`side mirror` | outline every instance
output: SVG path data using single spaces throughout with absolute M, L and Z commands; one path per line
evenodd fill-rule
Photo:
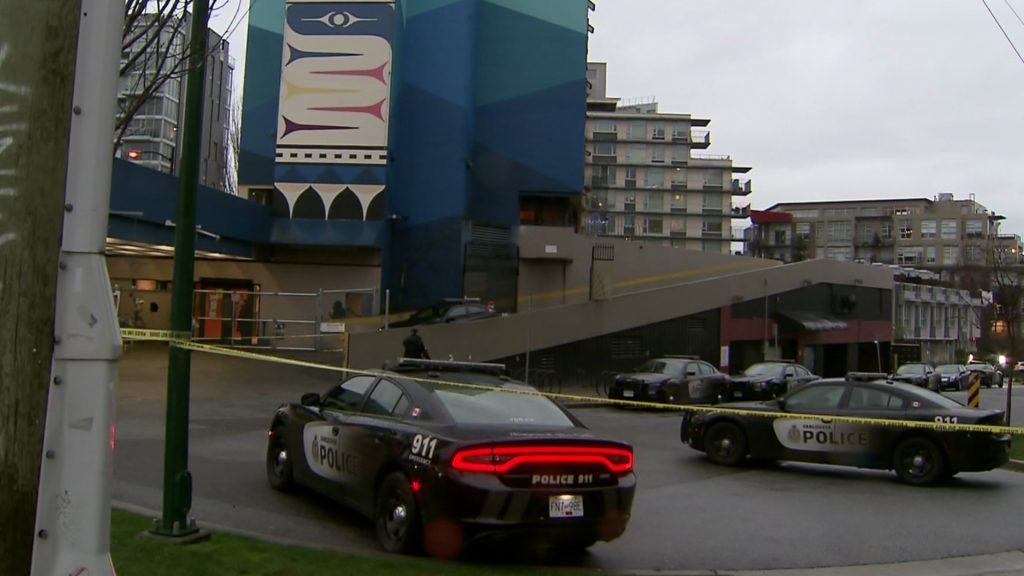
M 315 407 L 319 407 L 321 403 L 321 398 L 319 394 L 315 393 L 306 393 L 301 396 L 301 405 Z

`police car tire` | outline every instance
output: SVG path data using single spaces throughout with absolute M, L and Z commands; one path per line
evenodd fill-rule
M 418 552 L 421 546 L 421 523 L 419 511 L 414 495 L 404 474 L 394 471 L 385 478 L 379 491 L 375 507 L 374 522 L 378 540 L 383 549 L 389 552 L 408 554 Z M 404 511 L 404 518 L 395 519 L 395 513 L 400 506 Z
M 719 422 L 710 427 L 705 436 L 705 451 L 709 459 L 716 464 L 735 466 L 743 461 L 747 453 L 747 443 L 741 428 L 732 422 Z M 722 445 L 728 443 L 727 447 Z
M 279 491 L 289 491 L 294 487 L 293 472 L 291 461 L 287 449 L 282 427 L 276 425 L 272 430 L 268 442 L 266 458 L 266 469 L 268 481 L 272 488 Z M 278 463 L 279 454 L 283 451 L 286 457 L 284 462 Z
M 937 445 L 931 440 L 921 437 L 911 437 L 904 440 L 896 447 L 893 457 L 893 467 L 899 479 L 908 484 L 920 486 L 931 485 L 946 477 L 947 467 L 943 454 Z M 917 469 L 913 461 L 917 457 L 923 458 L 922 469 Z

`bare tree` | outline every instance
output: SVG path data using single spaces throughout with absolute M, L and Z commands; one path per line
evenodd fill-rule
M 994 244 L 990 253 L 992 274 L 991 278 L 995 304 L 994 309 L 994 335 L 1004 341 L 1008 367 L 1006 411 L 1007 424 L 1010 420 L 1011 410 L 1011 394 L 1014 362 L 1019 359 L 1019 333 L 1021 322 L 1024 318 L 1024 269 L 1019 248 L 1019 242 L 1014 242 L 1014 246 L 1004 246 L 998 243 Z
M 241 103 L 236 101 L 231 104 L 228 131 L 228 141 L 224 148 L 225 157 L 223 181 L 226 193 L 238 195 L 238 168 L 241 143 Z
M 186 40 L 188 0 L 125 0 L 125 17 L 122 35 L 122 60 L 119 72 L 119 92 L 117 116 L 115 126 L 115 151 L 119 148 L 122 140 L 131 128 L 133 119 L 151 97 L 161 92 L 169 81 L 181 81 L 188 73 L 189 44 Z M 210 14 L 223 7 L 227 0 L 210 0 Z M 214 45 L 207 47 L 207 54 L 220 47 Z

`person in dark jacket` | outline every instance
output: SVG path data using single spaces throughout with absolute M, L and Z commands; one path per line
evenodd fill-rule
M 412 328 L 410 335 L 403 340 L 404 351 L 403 356 L 409 358 L 416 358 L 429 359 L 429 355 L 422 339 L 419 335 L 417 328 Z

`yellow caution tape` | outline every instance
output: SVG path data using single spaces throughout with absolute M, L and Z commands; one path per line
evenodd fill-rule
M 711 414 L 726 414 L 738 416 L 816 420 L 839 423 L 872 425 L 943 431 L 977 432 L 999 434 L 1024 435 L 1024 427 L 966 424 L 945 421 L 939 422 L 799 413 L 728 408 L 717 405 L 682 405 L 640 401 L 611 399 L 603 397 L 538 391 L 533 389 L 500 389 L 504 393 L 538 396 L 564 401 L 596 403 L 614 406 Z M 200 343 L 190 340 L 188 334 L 169 331 L 133 329 L 121 328 L 122 338 L 126 340 L 155 340 L 166 341 L 180 348 L 226 356 L 334 371 L 346 374 L 375 375 L 380 371 L 358 370 L 335 365 L 312 362 Z M 494 386 L 463 383 L 431 378 L 420 378 L 403 375 L 406 379 L 461 388 L 495 391 Z

